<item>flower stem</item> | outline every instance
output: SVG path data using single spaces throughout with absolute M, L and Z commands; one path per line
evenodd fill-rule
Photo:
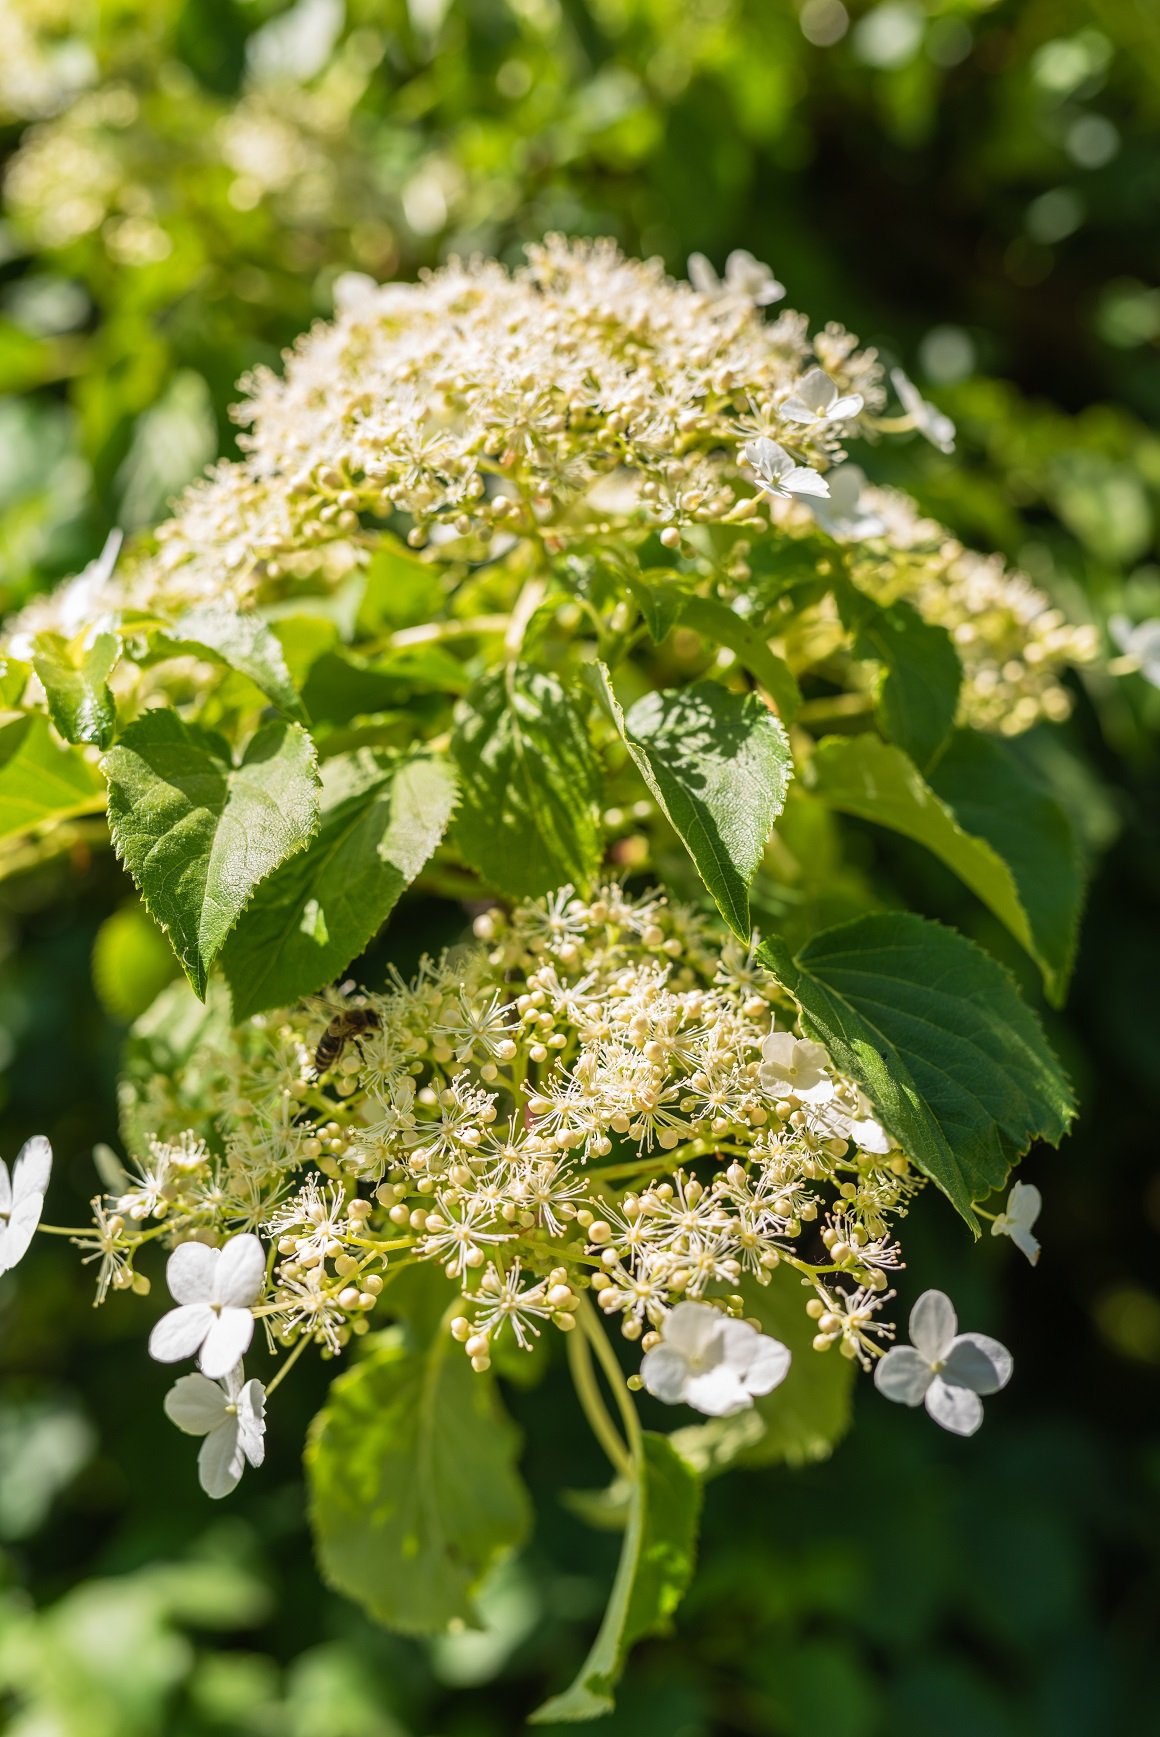
M 272 1394 L 301 1354 L 306 1345 L 310 1342 L 310 1335 L 304 1332 L 265 1388 L 265 1394 L 267 1398 Z
M 612 1391 L 620 1414 L 629 1446 L 632 1466 L 639 1465 L 643 1449 L 639 1419 L 627 1389 L 625 1377 L 588 1296 L 584 1295 L 579 1299 L 578 1322 L 593 1347 L 605 1378 Z
M 580 1402 L 594 1434 L 616 1472 L 625 1477 L 631 1475 L 631 1462 L 625 1446 L 610 1417 L 597 1383 L 588 1335 L 582 1327 L 566 1336 L 566 1344 L 569 1366 Z

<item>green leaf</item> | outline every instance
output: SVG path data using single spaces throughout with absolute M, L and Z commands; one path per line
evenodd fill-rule
M 474 1621 L 473 1598 L 490 1567 L 522 1541 L 531 1522 L 527 1495 L 515 1468 L 518 1436 L 500 1407 L 493 1378 L 475 1373 L 444 1327 L 429 1327 L 425 1342 L 413 1343 L 399 1327 L 379 1337 L 370 1355 L 335 1379 L 326 1405 L 312 1423 L 305 1455 L 311 1518 L 320 1568 L 326 1580 L 388 1627 L 412 1634 L 437 1634 L 454 1621 Z
M 148 1009 L 162 990 L 175 976 L 176 968 L 173 954 L 155 925 L 137 901 L 121 906 L 100 925 L 93 947 L 92 962 L 93 981 L 101 1004 L 112 1018 L 129 1023 L 136 1019 Z
M 956 732 L 928 784 L 903 752 L 869 735 L 823 739 L 801 777 L 808 788 L 830 806 L 897 831 L 930 849 L 990 908 L 1041 967 L 1049 998 L 1056 1004 L 1062 1000 L 1073 958 L 1084 885 L 1068 819 L 1053 798 L 1026 775 L 1003 745 L 969 731 Z M 931 783 L 947 794 L 942 800 Z
M 1064 807 L 1008 742 L 970 730 L 955 731 L 928 777 L 933 790 L 949 807 L 964 830 L 987 842 L 1008 865 L 1026 912 L 1035 945 L 1033 952 L 1043 967 L 1049 1001 L 1061 1006 L 1074 963 L 1085 886 L 1082 856 L 1073 825 Z
M 517 664 L 488 674 L 475 684 L 460 708 L 452 749 L 461 774 L 461 804 L 454 830 L 466 858 L 493 885 L 510 894 L 535 897 L 566 882 L 585 887 L 599 866 L 601 850 L 599 819 L 600 769 L 581 710 L 555 675 Z
M 756 1400 L 751 1409 L 676 1430 L 668 1439 L 701 1476 L 715 1475 L 731 1465 L 758 1466 L 778 1462 L 795 1466 L 825 1459 L 850 1426 L 855 1368 L 849 1360 L 833 1352 L 815 1352 L 812 1342 L 817 1327 L 804 1310 L 813 1288 L 804 1288 L 796 1273 L 784 1267 L 774 1271 L 765 1286 L 748 1277 L 741 1285 L 746 1315 L 760 1320 L 762 1331 L 787 1345 L 793 1358 L 786 1378 L 773 1392 Z
M 1004 1185 L 1011 1164 L 1038 1138 L 1058 1145 L 1075 1111 L 1069 1084 L 1039 1025 L 1004 968 L 962 935 L 914 915 L 891 913 L 866 916 L 815 936 L 795 957 L 776 936 L 763 943 L 759 955 L 798 1003 L 804 1035 L 825 1044 L 837 1066 L 856 1080 L 874 1103 L 878 1116 L 921 1170 L 939 1186 L 978 1235 L 972 1203 Z
M 455 778 L 447 761 L 430 758 L 403 759 L 365 748 L 322 763 L 319 831 L 306 849 L 278 868 L 260 888 L 225 945 L 222 962 L 230 987 L 237 1021 L 267 1008 L 286 1005 L 337 977 L 373 938 L 402 894 L 435 850 L 448 824 L 455 802 Z
M 377 540 L 375 551 L 364 572 L 365 586 L 359 610 L 358 627 L 360 637 L 375 638 L 390 630 L 425 624 L 441 614 L 445 606 L 445 590 L 440 566 L 413 553 L 395 539 L 384 533 Z
M 788 664 L 772 650 L 764 633 L 730 607 L 716 599 L 693 596 L 681 589 L 678 575 L 671 575 L 665 583 L 648 583 L 632 577 L 627 585 L 642 611 L 650 636 L 659 643 L 677 624 L 686 624 L 712 644 L 728 647 L 771 697 L 784 721 L 791 722 L 802 699 L 798 684 Z
M 752 674 L 773 700 L 782 719 L 791 723 L 802 700 L 798 684 L 788 664 L 770 648 L 765 634 L 726 605 L 716 600 L 695 597 L 686 600 L 679 619 L 711 641 L 716 641 L 732 650 L 741 664 Z
M 877 716 L 884 735 L 906 751 L 920 768 L 925 769 L 953 727 L 963 672 L 951 638 L 944 628 L 927 622 L 910 604 L 900 601 L 883 607 L 848 584 L 836 591 L 843 622 L 855 636 L 854 656 L 876 660 L 883 666 L 877 694 Z
M 596 1639 L 573 1684 L 565 1692 L 548 1700 L 531 1715 L 530 1723 L 577 1722 L 599 1717 L 613 1710 L 613 1692 L 631 1647 L 642 1638 L 667 1631 L 693 1573 L 701 1497 L 700 1485 L 693 1471 L 663 1435 L 643 1434 L 641 1462 L 630 1491 L 624 1541 L 610 1601 Z
M 747 942 L 752 934 L 748 893 L 772 827 L 782 809 L 792 771 L 790 749 L 783 726 L 755 694 L 738 696 L 716 683 L 703 681 L 684 689 L 648 692 L 624 716 L 603 670 L 609 703 L 634 763 L 688 851 L 702 879 L 734 933 Z
M 15 659 L 0 657 L 0 710 L 8 711 L 20 709 L 31 672 L 31 665 Z
M 81 813 L 98 812 L 103 805 L 102 786 L 97 768 L 89 763 L 79 748 L 62 746 L 45 717 L 34 714 L 16 718 L 0 727 L 0 839 L 13 836 L 45 823 Z
M 256 614 L 237 611 L 224 604 L 210 603 L 188 610 L 158 638 L 175 650 L 195 649 L 250 679 L 271 702 L 290 717 L 304 723 L 307 717 L 292 679 L 280 641 L 263 619 Z
M 100 631 L 87 643 L 83 634 L 70 641 L 58 633 L 44 632 L 36 637 L 32 664 L 45 689 L 51 718 L 58 731 L 69 743 L 92 744 L 104 749 L 112 742 L 116 725 L 116 708 L 106 680 L 121 654 L 117 634 Z
M 220 736 L 183 722 L 172 712 L 155 709 L 132 723 L 102 761 L 109 784 L 109 814 L 114 847 L 135 881 L 149 911 L 167 933 L 192 987 L 204 999 L 209 969 L 257 886 L 285 860 L 306 846 L 318 826 L 317 774 L 312 740 L 300 726 L 279 720 L 266 725 L 252 738 L 238 767 L 232 764 L 228 744 Z

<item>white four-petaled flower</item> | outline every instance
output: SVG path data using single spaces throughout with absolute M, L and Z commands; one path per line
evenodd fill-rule
M 739 249 L 731 252 L 727 259 L 724 280 L 720 278 L 708 258 L 700 252 L 692 254 L 688 261 L 688 276 L 693 287 L 701 294 L 713 298 L 732 295 L 751 302 L 760 307 L 769 305 L 785 297 L 785 287 L 777 280 L 769 266 L 759 261 L 747 250 Z
M 865 504 L 863 499 L 867 479 L 860 466 L 845 462 L 826 473 L 830 496 L 820 499 L 808 499 L 804 502 L 816 520 L 828 534 L 841 541 L 857 541 L 884 535 L 887 528 L 884 517 Z
M 991 1337 L 972 1333 L 958 1335 L 955 1308 L 944 1293 L 930 1289 L 919 1298 L 912 1309 L 909 1325 L 912 1346 L 895 1346 L 876 1364 L 875 1384 L 888 1399 L 914 1407 L 923 1402 L 930 1416 L 945 1429 L 960 1435 L 972 1435 L 982 1423 L 983 1409 L 980 1396 L 998 1392 L 1010 1379 L 1014 1361 L 1005 1347 Z
M 1160 618 L 1153 618 L 1134 624 L 1125 616 L 1117 615 L 1110 618 L 1108 625 L 1111 637 L 1121 652 L 1137 666 L 1144 679 L 1154 686 L 1160 688 Z
M 835 382 L 821 368 L 815 367 L 807 372 L 781 406 L 781 414 L 790 420 L 810 426 L 851 420 L 861 412 L 864 402 L 862 395 L 856 393 L 841 395 Z
M 788 498 L 794 495 L 829 496 L 829 487 L 824 477 L 810 467 L 797 465 L 781 445 L 765 436 L 761 436 L 744 444 L 741 450 L 742 459 L 753 469 L 760 488 L 774 498 Z
M 896 368 L 891 371 L 891 378 L 903 408 L 912 421 L 914 428 L 939 450 L 948 454 L 954 451 L 956 430 L 952 420 L 923 398 L 918 390 L 902 370 Z
M 266 1263 L 261 1241 L 249 1233 L 230 1238 L 220 1249 L 193 1242 L 182 1243 L 171 1254 L 166 1271 L 167 1284 L 178 1307 L 163 1316 L 154 1327 L 149 1342 L 150 1354 L 160 1362 L 174 1362 L 199 1353 L 199 1365 L 204 1375 L 215 1381 L 226 1377 L 248 1350 L 254 1328 L 251 1308 L 264 1284 Z
M 258 1379 L 245 1380 L 241 1361 L 216 1382 L 197 1372 L 180 1377 L 164 1400 L 165 1413 L 186 1434 L 205 1437 L 198 1454 L 199 1483 L 206 1494 L 215 1499 L 226 1496 L 237 1486 L 247 1461 L 256 1468 L 264 1459 L 265 1391 Z
M 752 1406 L 754 1397 L 769 1393 L 785 1378 L 792 1357 L 787 1347 L 741 1320 L 731 1319 L 707 1303 L 681 1302 L 666 1316 L 661 1328 L 661 1343 L 645 1354 L 640 1374 L 646 1391 L 667 1404 L 685 1403 L 709 1416 L 727 1416 Z
M 10 1178 L 6 1164 L 0 1159 L 0 1274 L 16 1266 L 28 1249 L 39 1222 L 52 1165 L 52 1149 L 45 1136 L 34 1136 L 23 1145 L 14 1163 Z
M 1040 1255 L 1040 1244 L 1031 1232 L 1042 1208 L 1042 1193 L 1033 1185 L 1016 1182 L 1009 1193 L 1004 1211 L 996 1216 L 992 1224 L 992 1235 L 1007 1235 L 1033 1266 L 1037 1263 Z
M 761 1088 L 774 1098 L 793 1096 L 806 1103 L 821 1104 L 834 1097 L 835 1087 L 829 1070 L 829 1055 L 821 1044 L 796 1037 L 790 1032 L 772 1031 L 764 1041 L 759 1076 Z

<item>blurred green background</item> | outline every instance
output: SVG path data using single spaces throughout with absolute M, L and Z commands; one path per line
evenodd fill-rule
M 141 527 L 230 439 L 234 380 L 329 311 L 335 275 L 350 268 L 389 278 L 476 248 L 508 258 L 547 229 L 610 234 L 682 272 L 688 252 L 750 248 L 816 321 L 838 318 L 907 367 L 961 428 L 954 458 L 916 447 L 857 455 L 876 479 L 899 480 L 966 539 L 1014 558 L 1078 620 L 1160 615 L 1160 7 L 1134 0 L 344 0 L 0 0 L 0 606 L 7 609 L 93 556 L 112 526 Z M 709 1488 L 701 1570 L 672 1637 L 641 1649 L 606 1731 L 641 1736 L 1084 1737 L 1154 1720 L 1160 1581 L 1160 1183 L 1156 1131 L 1160 1109 L 1160 695 L 1142 679 L 1092 676 L 1077 691 L 1067 759 L 1050 733 L 1030 746 L 1069 803 L 1093 864 L 1089 911 L 1070 1007 L 1048 1023 L 1078 1083 L 1084 1120 L 1059 1154 L 1032 1154 L 1022 1174 L 1044 1188 L 1043 1261 L 1033 1273 L 1005 1242 L 971 1246 L 934 1199 L 918 1208 L 905 1296 L 935 1282 L 1016 1352 L 1017 1378 L 973 1441 L 953 1439 L 859 1390 L 855 1428 L 826 1464 L 735 1476 Z M 144 1356 L 146 1306 L 118 1296 L 98 1315 L 73 1250 L 40 1241 L 18 1275 L 0 1284 L 0 1728 L 16 1737 L 405 1737 L 504 1737 L 572 1668 L 600 1611 L 616 1544 L 575 1521 L 557 1491 L 598 1484 L 602 1471 L 575 1415 L 538 1386 L 512 1393 L 542 1518 L 530 1550 L 488 1589 L 486 1632 L 422 1645 L 391 1639 L 317 1584 L 304 1527 L 298 1448 L 329 1371 L 306 1361 L 278 1397 L 267 1467 L 220 1508 L 200 1497 L 189 1447 L 160 1412 L 169 1377 Z M 59 1152 L 52 1219 L 83 1223 L 95 1142 L 116 1140 L 115 1060 L 131 1007 L 101 967 L 100 932 L 130 891 L 113 862 L 76 848 L 0 884 L 0 1150 L 43 1128 Z M 920 908 L 940 910 L 1030 976 L 974 904 L 924 856 L 853 836 Z M 400 964 L 455 934 L 457 914 L 433 904 L 394 947 Z

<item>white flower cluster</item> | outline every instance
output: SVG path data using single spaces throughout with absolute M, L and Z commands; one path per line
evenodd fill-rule
M 667 279 L 659 263 L 626 260 L 611 243 L 547 239 L 514 274 L 489 261 L 456 262 L 414 284 L 379 284 L 353 273 L 339 281 L 336 320 L 315 326 L 288 355 L 283 376 L 257 369 L 238 412 L 245 459 L 220 465 L 188 491 L 155 541 L 112 569 L 88 573 L 31 604 L 14 625 L 10 650 L 46 628 L 65 632 L 78 615 L 171 614 L 208 599 L 244 607 L 343 582 L 367 562 L 386 525 L 453 571 L 484 561 L 519 565 L 525 545 L 542 555 L 631 548 L 651 534 L 723 578 L 696 527 L 730 526 L 736 539 L 727 574 L 744 589 L 746 543 L 821 528 L 844 545 L 854 581 L 884 602 L 901 596 L 952 633 L 966 669 L 962 712 L 969 721 L 1015 733 L 1069 708 L 1059 671 L 1097 655 L 1094 632 L 1072 627 L 1025 578 L 964 549 L 897 492 L 871 488 L 844 452 L 851 436 L 915 429 L 947 449 L 950 426 L 894 371 L 906 414 L 883 418 L 886 395 L 877 358 L 836 325 L 810 335 L 805 317 L 788 309 L 765 315 L 782 291 L 765 266 L 738 252 L 720 281 L 704 261 L 691 263 L 692 285 Z
M 783 1266 L 799 1277 L 818 1352 L 832 1347 L 875 1374 L 886 1396 L 926 1407 L 945 1428 L 969 1434 L 982 1418 L 976 1397 L 1006 1384 L 1011 1359 L 994 1341 L 957 1337 L 950 1303 L 931 1292 L 912 1315 L 913 1350 L 888 1349 L 895 1327 L 880 1315 L 902 1256 L 893 1231 L 922 1180 L 824 1047 L 789 1030 L 776 986 L 732 941 L 719 954 L 701 920 L 653 895 L 634 898 L 613 884 L 585 900 L 571 889 L 476 919 L 477 947 L 455 951 L 377 994 L 343 990 L 237 1028 L 216 1056 L 200 1052 L 170 1102 L 198 1109 L 202 1129 L 162 1127 L 118 1193 L 95 1200 L 93 1232 L 68 1234 L 99 1267 L 96 1291 L 150 1289 L 135 1261 L 157 1239 L 173 1248 L 165 1275 L 175 1306 L 155 1322 L 149 1351 L 163 1363 L 197 1357 L 199 1372 L 179 1378 L 165 1405 L 174 1423 L 203 1440 L 198 1471 L 207 1494 L 221 1497 L 263 1456 L 266 1389 L 243 1373 L 257 1320 L 272 1347 L 292 1348 L 268 1391 L 311 1342 L 332 1356 L 365 1331 L 384 1288 L 417 1262 L 438 1262 L 448 1281 L 445 1327 L 481 1372 L 504 1335 L 529 1352 L 548 1324 L 567 1334 L 592 1302 L 645 1354 L 634 1387 L 721 1417 L 750 1405 L 785 1379 L 790 1353 L 746 1316 L 746 1290 Z M 18 1263 L 39 1225 L 53 1154 L 38 1136 L 0 1174 L 0 1273 Z M 1039 1190 L 1017 1182 L 991 1226 L 1036 1262 Z
M 0 122 L 10 118 L 31 119 L 53 113 L 96 77 L 95 59 L 83 40 L 74 0 L 5 0 L 0 7 Z
M 175 1248 L 166 1275 L 176 1306 L 155 1325 L 149 1348 L 163 1362 L 198 1356 L 201 1374 L 180 1380 L 168 1408 L 181 1427 L 206 1436 L 201 1464 L 204 1487 L 220 1495 L 261 1452 L 262 1394 L 240 1368 L 258 1319 L 275 1345 L 334 1353 L 367 1328 L 383 1289 L 416 1262 L 438 1262 L 449 1284 L 445 1326 L 480 1372 L 505 1334 L 528 1352 L 548 1324 L 567 1334 L 589 1300 L 644 1352 L 640 1381 L 655 1397 L 727 1416 L 783 1380 L 790 1354 L 747 1319 L 745 1290 L 784 1266 L 799 1276 L 819 1352 L 834 1346 L 867 1369 L 879 1362 L 895 1330 L 880 1314 L 901 1259 L 893 1227 L 922 1181 L 857 1088 L 833 1068 L 825 1048 L 789 1029 L 776 985 L 731 941 L 720 954 L 701 920 L 653 895 L 634 897 L 612 884 L 585 900 L 571 889 L 476 919 L 477 947 L 457 950 L 380 993 L 339 991 L 240 1027 L 208 1072 L 201 1056 L 202 1129 L 161 1128 L 121 1193 L 95 1202 L 96 1232 L 82 1244 L 101 1264 L 98 1290 L 138 1288 L 137 1252 L 158 1237 Z M 1025 1247 L 1039 1196 L 1029 1189 L 994 1220 Z

